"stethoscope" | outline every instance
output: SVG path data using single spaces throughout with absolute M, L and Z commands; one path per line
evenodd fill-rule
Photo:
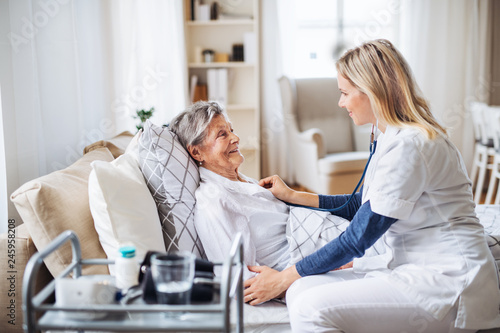
M 378 133 L 378 118 L 375 126 L 372 123 L 370 138 L 370 149 L 369 147 L 370 154 L 367 162 L 364 169 L 361 177 L 355 188 L 349 198 L 348 201 L 339 207 L 329 209 L 313 207 L 300 205 L 289 203 L 287 202 L 288 205 L 296 207 L 301 207 L 319 211 L 334 212 L 342 209 L 348 205 L 352 200 L 355 194 L 358 190 L 362 183 L 364 178 L 371 159 L 375 152 L 377 144 L 377 140 L 375 137 L 376 133 Z

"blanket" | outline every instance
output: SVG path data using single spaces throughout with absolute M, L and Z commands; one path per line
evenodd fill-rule
M 338 237 L 349 225 L 349 221 L 340 217 L 333 215 L 328 212 L 318 211 L 306 208 L 298 207 L 290 207 L 290 211 L 286 231 L 286 235 L 289 247 L 290 257 L 290 265 L 293 265 L 308 255 L 311 254 L 325 245 L 330 241 Z
M 327 243 L 340 235 L 349 226 L 349 221 L 328 212 L 317 211 L 300 207 L 290 207 L 290 212 L 286 231 L 286 235 L 289 246 L 290 256 L 290 266 L 319 249 Z M 493 256 L 500 268 L 500 205 L 478 205 L 475 212 L 484 228 L 486 240 Z M 365 252 L 365 256 L 371 256 L 382 254 L 385 250 L 381 239 Z
M 480 221 L 484 228 L 485 234 L 486 239 L 491 252 L 498 266 L 500 266 L 500 205 L 478 205 L 476 208 L 476 213 Z

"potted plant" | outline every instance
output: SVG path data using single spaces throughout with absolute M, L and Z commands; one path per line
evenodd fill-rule
M 140 124 L 136 125 L 137 131 L 139 131 L 143 129 L 144 122 L 152 116 L 156 108 L 152 107 L 148 110 L 143 109 L 139 110 L 136 110 L 136 115 L 134 116 L 133 117 L 140 120 Z

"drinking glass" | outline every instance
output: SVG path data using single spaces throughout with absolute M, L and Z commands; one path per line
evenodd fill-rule
M 152 275 L 156 290 L 157 300 L 159 304 L 189 304 L 191 291 L 193 283 L 195 271 L 195 255 L 186 251 L 179 251 L 177 252 L 161 253 L 152 255 L 151 260 L 151 265 Z

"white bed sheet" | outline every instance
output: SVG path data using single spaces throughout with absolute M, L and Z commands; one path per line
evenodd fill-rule
M 487 241 L 491 252 L 493 256 L 496 261 L 498 267 L 500 268 L 500 205 L 478 205 L 476 208 L 476 212 L 481 224 L 483 225 L 485 232 Z
M 500 235 L 500 205 L 477 205 L 476 208 L 476 213 L 479 219 L 485 230 L 486 234 L 496 235 Z
M 244 303 L 244 333 L 289 333 L 291 330 L 287 308 L 285 304 L 272 301 L 256 306 L 252 306 Z M 236 321 L 236 314 L 235 301 L 233 304 L 231 311 L 231 321 L 234 325 Z

